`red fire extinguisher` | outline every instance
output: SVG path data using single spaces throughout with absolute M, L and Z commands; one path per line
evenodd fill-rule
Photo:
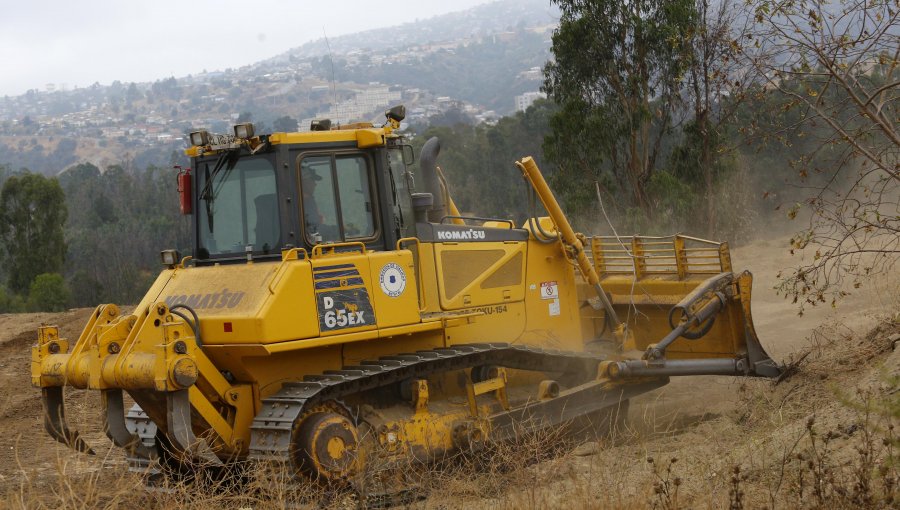
M 177 190 L 179 194 L 180 202 L 180 210 L 181 214 L 186 215 L 192 214 L 192 192 L 191 169 L 176 165 L 174 168 L 178 170 L 177 179 Z

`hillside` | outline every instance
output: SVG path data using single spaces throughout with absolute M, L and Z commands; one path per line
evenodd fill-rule
M 71 164 L 88 161 L 98 164 L 107 161 L 106 152 L 119 155 L 119 164 L 127 153 L 140 164 L 169 165 L 172 150 L 182 147 L 184 134 L 198 128 L 227 133 L 237 121 L 254 121 L 259 132 L 307 129 L 311 119 L 327 117 L 338 123 L 382 120 L 385 107 L 403 102 L 409 110 L 408 122 L 426 122 L 431 117 L 458 110 L 465 121 L 488 120 L 514 112 L 516 95 L 539 90 L 542 78 L 540 68 L 549 58 L 550 36 L 559 14 L 545 2 L 504 0 L 411 23 L 332 38 L 330 51 L 321 39 L 247 66 L 217 70 L 197 69 L 196 75 L 163 77 L 153 82 L 99 84 L 72 90 L 32 90 L 20 96 L 0 98 L 0 165 L 55 175 Z M 49 138 L 74 140 L 77 157 L 59 157 L 42 141 Z
M 271 59 L 265 60 L 261 64 L 284 63 L 292 58 L 322 57 L 330 54 L 343 54 L 362 51 L 374 51 L 478 38 L 486 34 L 509 32 L 520 30 L 526 27 L 555 25 L 559 18 L 559 8 L 546 0 L 498 0 L 466 10 L 402 24 L 394 27 L 373 29 L 353 34 L 329 38 L 327 42 L 324 37 L 292 49 Z

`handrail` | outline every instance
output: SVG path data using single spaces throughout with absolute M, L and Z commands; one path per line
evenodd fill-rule
M 302 253 L 304 261 L 309 259 L 309 255 L 305 248 L 290 248 L 288 249 L 282 250 L 282 260 L 276 269 L 268 285 L 268 289 L 272 295 L 276 294 L 274 288 L 283 276 L 283 268 L 286 267 L 287 262 L 300 259 L 299 255 Z
M 590 241 L 593 264 L 598 274 L 634 274 L 636 278 L 651 274 L 677 274 L 679 279 L 684 279 L 690 274 L 708 274 L 712 272 L 731 272 L 730 254 L 727 242 L 718 242 L 676 234 L 668 236 L 593 236 Z M 649 244 L 655 248 L 646 249 Z M 690 248 L 686 243 L 693 243 Z
M 403 250 L 403 243 L 415 243 L 417 251 L 413 252 L 414 266 L 416 275 L 417 291 L 417 296 L 419 304 L 419 308 L 420 314 L 426 310 L 426 297 L 424 291 L 424 282 L 421 267 L 420 239 L 414 237 L 399 238 L 396 245 L 397 250 Z
M 515 225 L 513 221 L 508 219 L 493 218 L 473 216 L 459 215 L 446 215 L 441 218 L 440 224 L 446 224 L 444 223 L 446 219 L 455 220 L 457 219 L 462 220 L 471 220 L 485 222 L 489 221 L 506 223 L 510 225 L 510 229 L 514 229 Z M 459 225 L 458 223 L 454 223 L 452 224 Z
M 339 254 L 338 248 L 358 248 L 361 253 L 366 255 L 367 251 L 365 243 L 356 241 L 357 242 L 344 242 L 324 244 L 318 244 L 313 247 L 312 253 L 312 257 L 315 258 L 323 256 Z M 351 249 L 342 252 L 348 252 L 357 251 Z

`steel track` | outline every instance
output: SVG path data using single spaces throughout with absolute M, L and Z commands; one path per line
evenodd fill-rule
M 286 382 L 279 391 L 263 400 L 261 409 L 251 425 L 250 458 L 271 461 L 290 462 L 291 434 L 295 422 L 308 407 L 327 400 L 341 400 L 358 393 L 400 382 L 408 379 L 425 378 L 436 373 L 487 365 L 532 371 L 557 372 L 575 376 L 593 377 L 602 358 L 590 353 L 549 350 L 530 346 L 501 343 L 456 345 L 452 347 L 388 356 L 316 375 L 305 376 L 302 382 Z
M 340 401 L 357 393 L 397 383 L 408 379 L 425 378 L 436 373 L 487 365 L 492 365 L 515 369 L 558 373 L 583 379 L 594 377 L 602 357 L 591 353 L 554 350 L 522 345 L 512 345 L 505 343 L 478 343 L 386 356 L 337 370 L 327 370 L 321 374 L 304 376 L 303 381 L 285 383 L 279 391 L 262 400 L 261 410 L 251 424 L 250 459 L 290 463 L 291 435 L 295 421 L 314 405 L 331 400 Z M 147 447 L 155 448 L 157 427 L 139 406 L 133 405 L 126 417 L 127 426 Z M 150 474 L 158 473 L 157 459 L 128 456 L 130 470 Z

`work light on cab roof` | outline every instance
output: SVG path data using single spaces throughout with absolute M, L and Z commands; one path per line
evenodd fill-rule
M 190 132 L 190 141 L 192 146 L 202 146 L 209 145 L 209 135 L 208 131 L 204 130 L 198 130 L 200 131 Z
M 252 123 L 242 123 L 233 126 L 234 136 L 239 139 L 251 139 L 254 135 L 254 127 Z

